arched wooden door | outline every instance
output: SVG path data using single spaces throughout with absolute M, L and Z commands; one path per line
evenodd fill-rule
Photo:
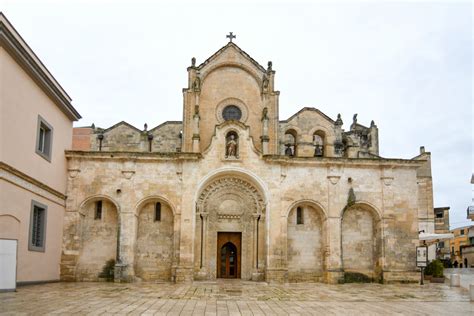
M 233 243 L 229 242 L 221 247 L 221 254 L 220 261 L 221 267 L 220 271 L 221 273 L 220 278 L 236 278 L 237 274 L 237 248 Z
M 241 233 L 218 233 L 218 252 L 217 256 L 218 260 L 217 265 L 217 277 L 222 278 L 240 278 L 240 261 L 241 253 L 240 249 L 241 241 Z

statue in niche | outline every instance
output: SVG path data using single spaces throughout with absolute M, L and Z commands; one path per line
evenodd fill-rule
M 262 88 L 262 92 L 264 93 L 268 91 L 269 84 L 269 80 L 266 74 L 263 75 Z
M 285 153 L 286 156 L 293 156 L 293 151 L 291 147 L 291 144 L 287 144 L 286 146 Z
M 226 145 L 226 158 L 233 157 L 237 157 L 238 144 L 235 138 L 235 136 L 234 134 L 230 134 L 230 135 L 228 138 Z
M 197 92 L 201 90 L 200 89 L 201 82 L 199 77 L 196 77 L 193 83 L 193 90 Z
M 262 112 L 262 121 L 265 120 L 269 119 L 268 118 L 268 109 L 269 108 L 265 107 Z

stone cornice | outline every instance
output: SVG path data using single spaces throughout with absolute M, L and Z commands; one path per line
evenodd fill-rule
M 107 151 L 76 151 L 67 150 L 65 153 L 66 158 L 70 159 L 73 158 L 80 158 L 106 160 L 106 159 L 123 160 L 131 160 L 160 161 L 167 160 L 172 161 L 181 160 L 198 160 L 202 158 L 202 155 L 199 153 L 195 153 L 173 152 L 169 153 L 149 152 L 129 152 Z
M 55 103 L 66 116 L 71 120 L 76 121 L 80 119 L 80 115 L 71 104 L 71 99 L 26 43 L 21 37 L 4 15 L 0 11 L 0 46 L 6 49 L 10 54 L 25 70 Z
M 380 167 L 400 167 L 417 168 L 423 165 L 426 161 L 422 160 L 394 159 L 388 158 L 353 158 L 331 157 L 291 157 L 279 155 L 266 155 L 262 157 L 266 162 L 284 164 L 289 166 L 294 165 L 308 165 L 339 166 Z
M 263 160 L 269 163 L 283 164 L 288 166 L 297 165 L 340 166 L 376 167 L 396 167 L 417 168 L 423 165 L 427 161 L 421 160 L 395 159 L 381 158 L 352 158 L 330 157 L 289 157 L 281 155 L 264 155 Z M 75 151 L 67 150 L 65 152 L 66 158 L 70 159 L 74 158 L 79 159 L 118 160 L 127 160 L 158 161 L 171 161 L 198 160 L 202 159 L 202 154 L 198 153 L 178 152 L 165 153 L 151 152 L 129 152 L 107 151 Z
M 44 192 L 46 192 L 54 196 L 54 199 L 49 198 L 58 204 L 59 200 L 64 202 L 66 195 L 54 189 L 40 181 L 39 181 L 15 168 L 3 162 L 0 162 L 0 179 L 3 179 L 26 189 L 30 191 L 41 195 L 45 195 Z M 31 185 L 38 189 L 29 188 Z

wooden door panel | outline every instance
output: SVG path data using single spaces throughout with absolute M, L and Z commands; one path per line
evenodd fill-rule
M 217 245 L 217 278 L 240 278 L 241 274 L 241 232 L 218 232 Z M 228 248 L 229 244 L 235 246 L 235 255 L 230 255 L 229 250 L 234 248 Z M 226 246 L 226 248 L 223 252 L 223 246 Z

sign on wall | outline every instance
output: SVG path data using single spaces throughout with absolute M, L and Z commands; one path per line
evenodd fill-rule
M 416 263 L 417 267 L 426 267 L 428 262 L 428 250 L 427 246 L 417 246 L 416 249 Z

